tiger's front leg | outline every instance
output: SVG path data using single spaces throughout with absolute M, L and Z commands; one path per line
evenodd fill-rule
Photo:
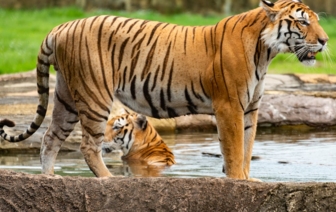
M 217 128 L 219 136 L 220 145 L 221 151 L 224 157 L 225 169 L 226 176 L 230 178 L 241 179 L 247 179 L 245 175 L 243 170 L 244 156 L 244 113 L 238 103 L 238 105 L 233 102 L 227 102 L 223 103 L 214 104 L 214 110 L 217 122 Z
M 106 177 L 113 176 L 109 171 L 106 166 L 103 160 L 101 152 L 102 150 L 101 144 L 102 144 L 104 136 L 99 134 L 94 134 L 88 130 L 87 126 L 83 126 L 82 129 L 83 134 L 80 149 L 91 171 L 98 177 Z

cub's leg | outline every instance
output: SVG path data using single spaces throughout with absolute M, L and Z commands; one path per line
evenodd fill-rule
M 217 104 L 214 104 L 214 110 L 216 118 L 220 144 L 221 151 L 224 157 L 225 168 L 225 172 L 228 177 L 238 179 L 246 179 L 243 171 L 244 149 L 244 136 L 243 132 L 244 126 L 244 122 L 243 118 L 244 114 L 242 110 L 240 105 L 234 102 L 221 102 Z
M 42 165 L 42 173 L 47 174 L 54 174 L 54 165 L 56 157 L 60 149 L 63 142 L 69 135 L 74 129 L 75 125 L 78 121 L 78 113 L 76 109 L 75 104 L 71 96 L 67 86 L 61 74 L 57 73 L 57 77 L 56 86 L 54 94 L 54 107 L 52 115 L 52 120 L 50 125 L 43 138 L 41 146 L 40 158 Z
M 79 116 L 82 126 L 82 140 L 81 144 L 80 149 L 91 171 L 98 177 L 103 177 L 112 176 L 108 169 L 103 161 L 101 152 L 102 150 L 101 144 L 102 144 L 104 138 L 104 134 L 107 118 L 109 114 L 106 112 L 99 111 L 99 116 L 101 117 L 96 117 L 97 114 L 95 109 L 90 109 L 87 105 L 93 106 L 95 104 L 81 103 L 77 103 L 77 107 L 79 111 Z M 106 119 L 101 119 L 105 115 Z M 80 112 L 83 111 L 83 113 Z

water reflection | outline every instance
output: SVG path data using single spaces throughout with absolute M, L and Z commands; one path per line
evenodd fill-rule
M 296 181 L 300 182 L 315 181 L 336 181 L 336 133 L 334 129 L 324 130 L 319 130 L 307 128 L 283 128 L 271 128 L 259 129 L 254 147 L 253 154 L 259 160 L 253 160 L 251 164 L 251 177 L 259 178 L 264 181 Z M 104 156 L 105 163 L 109 169 L 114 175 L 135 176 L 192 177 L 221 177 L 226 176 L 221 172 L 223 161 L 220 152 L 216 133 L 181 133 L 177 134 L 161 135 L 169 147 L 173 150 L 177 164 L 170 167 L 153 168 L 143 164 L 127 164 L 120 159 L 121 157 L 120 153 L 109 154 Z M 61 152 L 58 157 L 55 168 L 55 174 L 71 176 L 83 176 L 92 177 L 93 175 L 87 166 L 80 152 Z M 31 173 L 40 173 L 40 168 L 39 153 L 32 154 L 9 154 L 0 156 L 0 168 Z

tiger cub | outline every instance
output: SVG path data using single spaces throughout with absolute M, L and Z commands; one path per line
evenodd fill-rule
M 115 150 L 122 150 L 123 153 L 122 160 L 133 161 L 135 160 L 145 162 L 149 165 L 155 165 L 157 166 L 166 165 L 170 166 L 176 163 L 174 159 L 174 155 L 168 146 L 163 141 L 158 133 L 150 123 L 149 123 L 144 115 L 135 113 L 129 113 L 125 113 L 108 120 L 105 131 L 105 141 L 103 144 L 103 152 L 109 152 Z

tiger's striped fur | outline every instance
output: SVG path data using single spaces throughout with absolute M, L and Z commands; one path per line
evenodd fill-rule
M 250 162 L 257 123 L 257 114 L 263 91 L 264 77 L 270 62 L 280 52 L 295 53 L 300 61 L 308 65 L 314 64 L 316 53 L 325 49 L 328 37 L 318 22 L 318 15 L 298 0 L 280 0 L 274 3 L 262 0 L 259 8 L 237 15 L 226 18 L 212 26 L 187 27 L 172 24 L 110 16 L 97 16 L 69 22 L 55 27 L 44 40 L 38 57 L 37 72 L 37 81 L 40 100 L 36 117 L 26 132 L 17 136 L 8 136 L 1 128 L 7 122 L 0 122 L 1 135 L 4 139 L 14 142 L 23 140 L 36 131 L 43 121 L 48 102 L 48 88 L 49 66 L 53 65 L 57 71 L 57 82 L 54 98 L 55 105 L 50 126 L 43 139 L 41 150 L 42 173 L 52 174 L 55 159 L 62 143 L 73 129 L 77 121 L 81 122 L 83 134 L 81 150 L 88 165 L 97 177 L 111 176 L 101 158 L 101 146 L 104 136 L 104 128 L 114 100 L 118 99 L 127 106 L 142 114 L 159 118 L 167 118 L 190 114 L 215 114 L 221 150 L 224 157 L 226 176 L 238 179 L 249 179 Z
M 128 161 L 136 160 L 145 162 L 149 165 L 161 166 L 166 165 L 170 166 L 176 163 L 174 159 L 174 155 L 168 146 L 164 142 L 161 137 L 152 125 L 147 121 L 146 116 L 135 113 L 125 113 L 108 120 L 105 132 L 105 141 L 103 144 L 103 151 L 122 150 L 123 154 L 122 159 Z

